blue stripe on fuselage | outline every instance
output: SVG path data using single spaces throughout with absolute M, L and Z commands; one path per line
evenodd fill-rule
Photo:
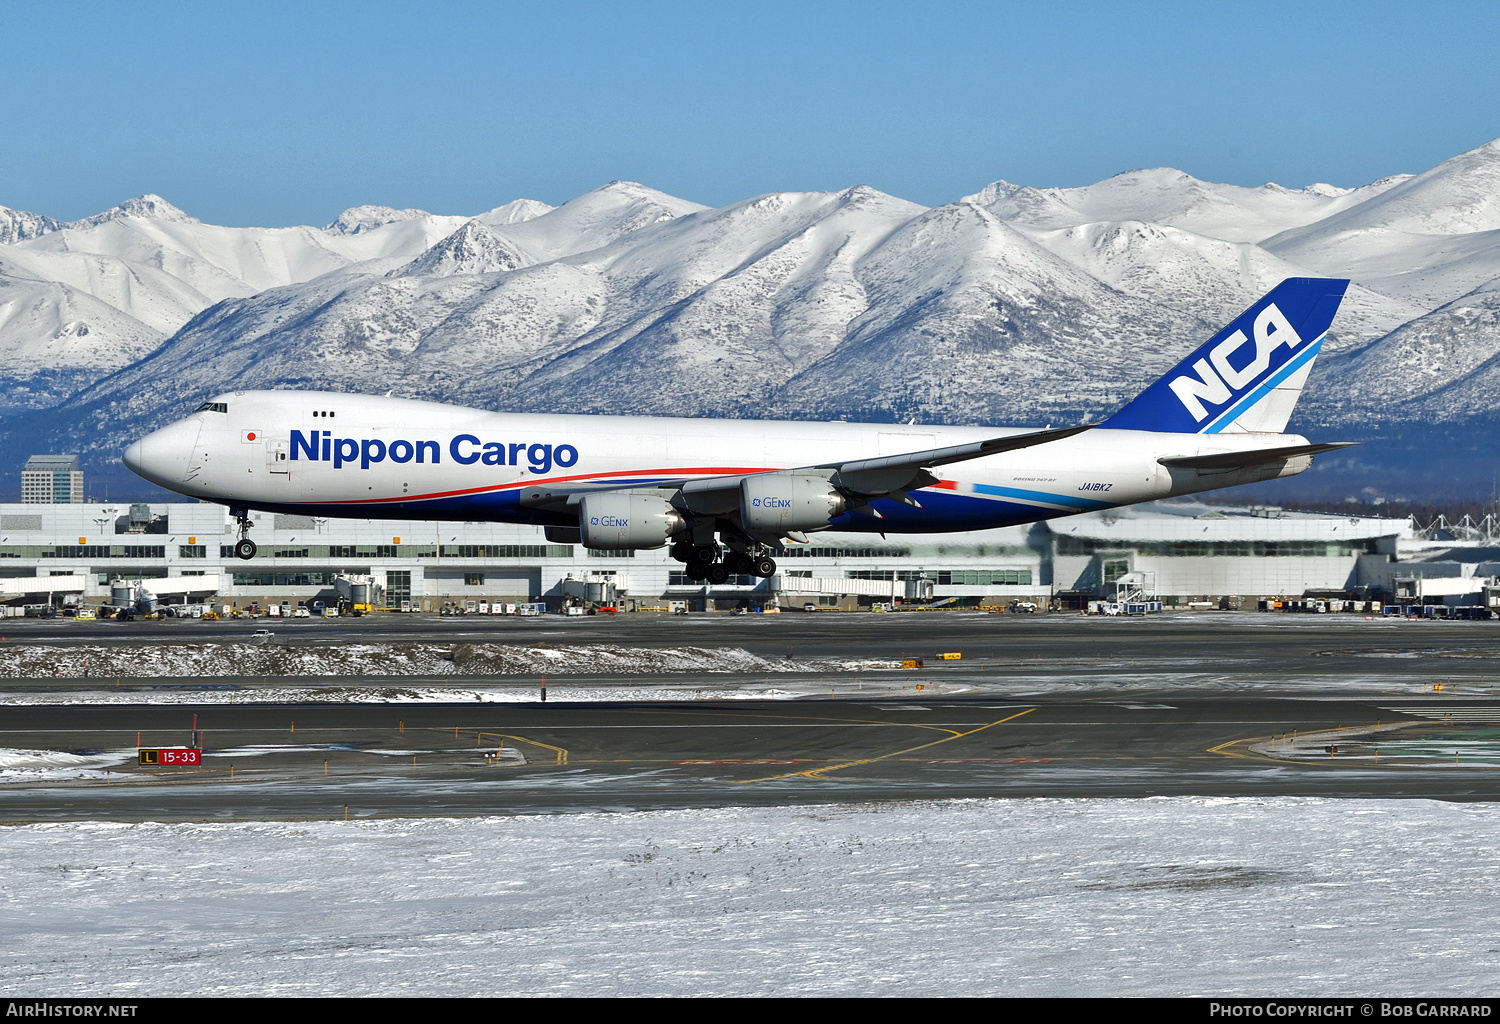
M 847 513 L 829 522 L 831 530 L 871 533 L 942 533 L 981 530 L 1028 523 L 1074 514 L 1083 508 L 1054 508 L 945 490 L 922 490 L 913 493 L 924 506 L 919 509 L 888 499 L 877 500 L 870 505 L 882 515 L 879 519 L 861 513 Z M 1046 499 L 1061 503 L 1063 498 L 1049 494 Z M 1104 503 L 1092 502 L 1089 507 L 1106 507 Z
M 977 493 L 1019 499 L 1023 501 L 1045 503 L 1064 506 L 1071 510 L 1094 510 L 1113 507 L 1111 503 L 1082 497 L 1058 495 L 1053 493 L 981 484 L 973 484 L 973 490 Z
M 1037 496 L 1035 500 L 1070 506 L 1062 509 L 1000 498 L 936 489 L 915 492 L 923 507 L 919 509 L 886 498 L 871 503 L 883 518 L 850 512 L 831 521 L 829 529 L 854 532 L 942 533 L 989 529 L 1027 523 L 1109 506 L 1100 501 L 1012 489 L 986 487 L 989 492 L 1012 492 L 1011 497 Z M 410 501 L 371 503 L 246 503 L 248 507 L 270 512 L 343 518 L 413 520 L 444 519 L 483 522 L 507 522 L 528 525 L 575 526 L 577 516 L 520 506 L 518 490 L 508 490 Z

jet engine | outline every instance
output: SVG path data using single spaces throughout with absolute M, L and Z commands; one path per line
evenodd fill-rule
M 740 512 L 743 525 L 752 534 L 784 534 L 788 532 L 807 532 L 827 529 L 830 520 L 844 513 L 848 502 L 825 477 L 808 474 L 787 474 L 771 473 L 745 477 L 741 482 Z
M 644 549 L 661 547 L 673 536 L 685 528 L 683 517 L 670 503 L 655 494 L 620 492 L 602 492 L 583 495 L 579 502 L 579 518 L 582 541 L 586 547 L 600 549 Z

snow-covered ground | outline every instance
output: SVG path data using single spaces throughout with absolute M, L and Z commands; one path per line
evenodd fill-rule
M 20 995 L 418 995 L 887 994 L 892 995 L 1491 994 L 1500 964 L 1500 855 L 1489 840 L 1500 826 L 1500 806 L 1426 801 L 1176 798 L 1133 800 L 987 800 L 458 819 L 216 824 L 46 824 L 0 829 L 0 944 L 5 949 L 0 991 Z
M 622 673 L 656 674 L 689 672 L 718 673 L 852 672 L 899 668 L 901 662 L 888 659 L 850 659 L 794 660 L 761 658 L 740 648 L 687 646 L 654 648 L 601 644 L 583 644 L 553 647 L 539 645 L 400 643 L 347 643 L 288 646 L 274 643 L 172 643 L 131 645 L 86 645 L 12 644 L 0 649 L 0 679 L 221 678 L 225 677 L 430 676 L 466 677 Z
M 192 684 L 88 689 L 0 691 L 0 707 L 39 704 L 213 704 L 327 702 L 356 703 L 406 703 L 443 702 L 520 703 L 540 700 L 537 683 L 434 685 L 372 682 L 368 683 L 204 687 Z M 809 677 L 783 683 L 691 679 L 662 684 L 605 685 L 548 680 L 548 702 L 758 700 L 785 700 L 799 697 L 833 695 L 887 697 L 902 695 L 958 695 L 976 690 L 973 685 L 924 683 L 921 690 L 902 678 L 842 677 L 822 683 Z
M 132 749 L 86 754 L 78 754 L 57 750 L 0 748 L 0 783 L 31 782 L 58 780 L 103 780 L 108 770 L 135 759 L 136 751 Z

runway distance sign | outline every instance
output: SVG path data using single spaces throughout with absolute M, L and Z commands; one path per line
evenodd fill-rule
M 201 766 L 202 749 L 177 747 L 173 748 L 138 749 L 138 763 L 143 766 Z

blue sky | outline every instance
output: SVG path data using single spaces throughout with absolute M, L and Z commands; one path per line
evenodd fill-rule
M 1385 174 L 1421 170 L 1500 134 L 1500 4 L 765 3 L 81 4 L 0 2 L 6 52 L 0 75 L 0 204 L 72 219 L 146 191 L 159 193 L 205 221 L 238 225 L 324 224 L 349 205 L 372 203 L 471 214 L 521 196 L 557 203 L 612 179 L 627 178 L 712 206 L 776 190 L 831 189 L 862 183 L 929 205 L 949 201 L 997 178 L 1038 186 L 1084 184 L 1133 167 L 1172 165 L 1206 180 L 1359 185 Z

